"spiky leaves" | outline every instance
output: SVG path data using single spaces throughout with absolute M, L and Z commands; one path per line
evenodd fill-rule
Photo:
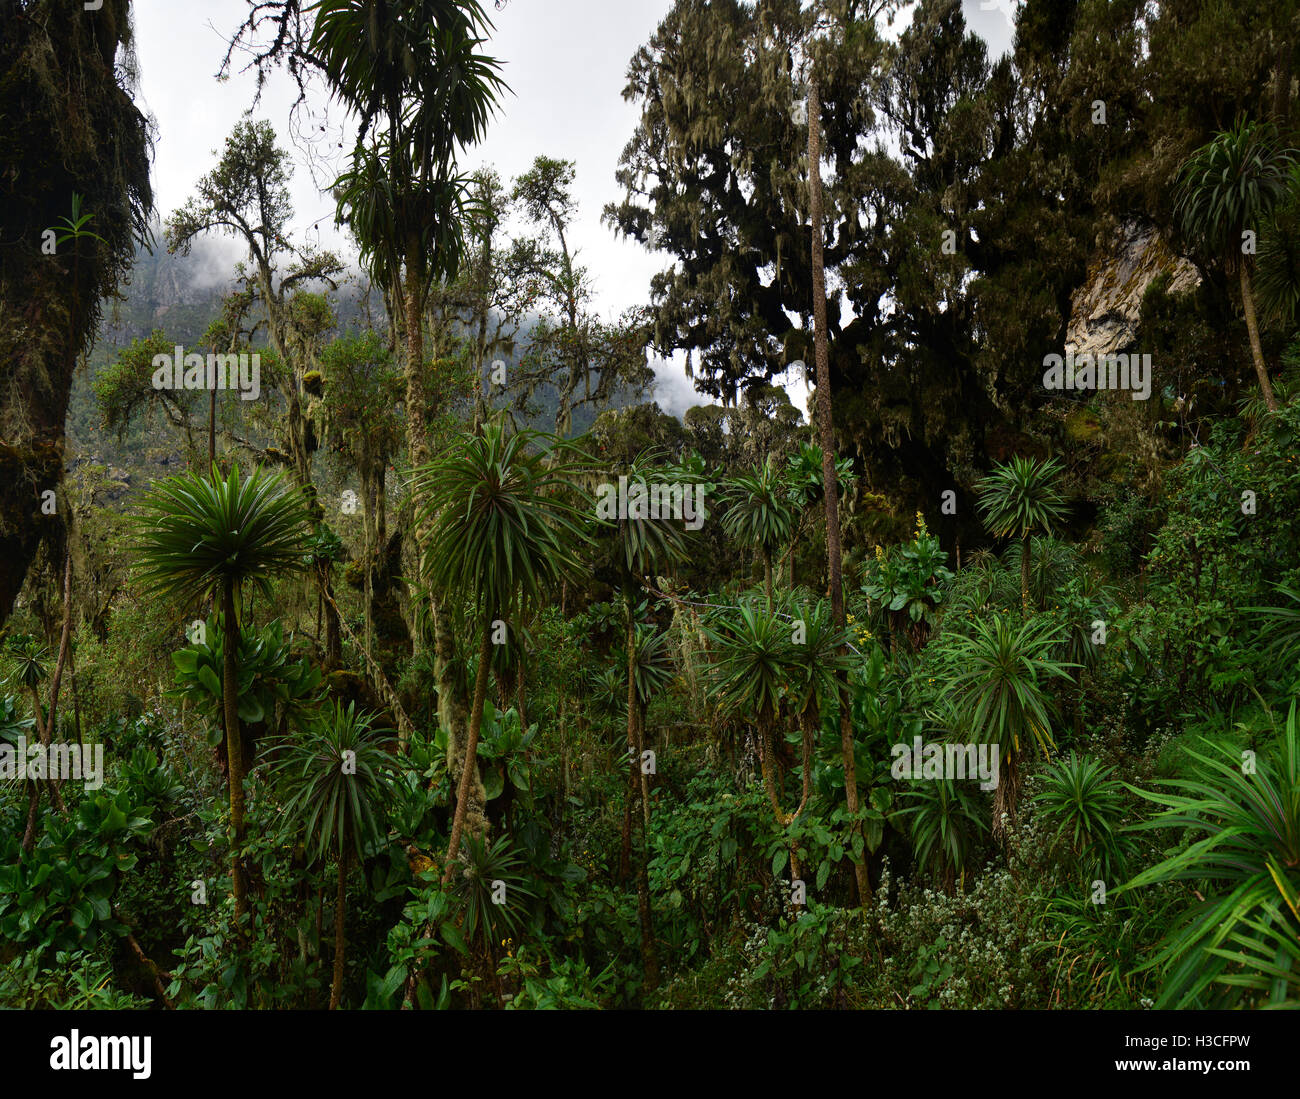
M 1124 856 L 1120 839 L 1120 828 L 1123 814 L 1122 785 L 1100 761 L 1092 757 L 1071 752 L 1070 756 L 1056 761 L 1047 768 L 1045 789 L 1033 799 L 1052 828 L 1055 840 L 1066 847 L 1088 873 L 1097 872 L 1108 881 L 1123 873 Z
M 192 472 L 159 480 L 144 498 L 142 516 L 137 528 L 138 579 L 152 592 L 186 606 L 228 585 L 238 592 L 251 583 L 268 593 L 271 578 L 303 568 L 302 548 L 308 519 L 305 503 L 297 490 L 286 488 L 281 474 L 268 474 L 258 467 L 245 479 L 236 466 L 227 476 L 201 476 Z
M 397 739 L 396 731 L 374 727 L 374 715 L 356 712 L 355 703 L 335 703 L 286 745 L 275 773 L 287 795 L 285 809 L 294 830 L 300 834 L 316 859 L 324 860 L 328 855 L 364 857 L 366 845 L 383 835 L 385 805 L 392 800 L 392 758 L 383 741 Z
M 228 637 L 223 656 L 222 690 L 229 776 L 232 880 L 237 920 L 246 909 L 240 847 L 244 829 L 243 761 L 238 708 L 238 653 L 240 638 L 236 596 L 250 582 L 269 592 L 271 577 L 303 568 L 302 543 L 308 518 L 307 506 L 298 490 L 284 491 L 281 475 L 266 476 L 259 467 L 245 480 L 236 467 L 224 478 L 214 469 L 207 478 L 190 473 L 161 480 L 146 495 L 137 528 L 138 578 L 155 593 L 186 606 L 210 593 L 216 596 Z
M 1014 819 L 1020 779 L 1019 759 L 1032 742 L 1046 755 L 1055 745 L 1052 734 L 1053 702 L 1049 688 L 1052 678 L 1070 680 L 1069 664 L 1052 659 L 1052 653 L 1062 640 L 1050 627 L 1028 621 L 1017 627 L 1013 620 L 996 614 L 990 622 L 972 620 L 972 634 L 954 638 L 951 648 L 950 688 L 957 702 L 962 723 L 976 741 L 997 746 L 1002 762 L 999 784 L 994 796 L 993 833 L 1002 836 L 1005 818 Z
M 733 476 L 725 483 L 724 492 L 728 507 L 723 519 L 723 526 L 728 536 L 744 545 L 757 549 L 763 558 L 765 571 L 765 588 L 769 609 L 772 602 L 772 559 L 792 537 L 796 515 L 787 484 L 771 460 L 753 470 Z
M 997 537 L 1018 537 L 1021 541 L 1022 601 L 1027 612 L 1029 605 L 1029 582 L 1030 568 L 1029 539 L 1032 533 L 1053 534 L 1058 530 L 1066 515 L 1066 502 L 1059 483 L 1063 467 L 1056 458 L 1041 460 L 1030 457 L 1014 456 L 1009 462 L 995 466 L 992 472 L 980 482 L 978 504 L 989 530 Z
M 1223 261 L 1229 271 L 1234 271 L 1243 260 L 1242 233 L 1247 230 L 1259 231 L 1276 205 L 1287 194 L 1288 174 L 1295 163 L 1295 151 L 1281 147 L 1271 125 L 1242 119 L 1196 150 L 1184 163 L 1178 175 L 1174 214 L 1185 237 L 1207 257 Z
M 1248 232 L 1259 233 L 1288 192 L 1289 172 L 1296 166 L 1296 151 L 1281 146 L 1271 125 L 1241 119 L 1190 155 L 1179 172 L 1174 214 L 1186 239 L 1205 257 L 1223 262 L 1226 272 L 1239 274 L 1242 301 L 1255 368 L 1266 404 L 1274 412 L 1278 407 L 1267 373 L 1258 331 L 1250 273 L 1254 251 L 1245 249 L 1243 237 Z
M 507 621 L 581 569 L 580 551 L 590 540 L 583 521 L 590 503 L 577 485 L 588 461 L 570 442 L 531 431 L 508 433 L 501 418 L 474 434 L 463 435 L 443 457 L 416 472 L 416 496 L 422 500 L 420 522 L 428 531 L 422 563 L 425 574 L 437 589 L 471 602 L 481 622 L 481 643 L 470 720 L 445 873 L 450 879 L 468 807 L 490 667 L 493 620 Z M 544 453 L 530 448 L 535 441 L 550 448 Z
M 422 518 L 432 524 L 425 562 L 429 578 L 439 589 L 471 601 L 482 616 L 505 619 L 556 590 L 564 579 L 576 576 L 582 568 L 581 551 L 590 541 L 584 523 L 590 512 L 585 494 L 577 486 L 587 462 L 586 456 L 569 442 L 534 431 L 508 432 L 501 420 L 486 425 L 481 434 L 463 434 L 444 456 L 417 473 L 416 486 L 423 503 Z
M 335 922 L 335 955 L 330 1007 L 335 1010 L 341 1003 L 345 953 L 344 926 L 347 872 L 352 858 L 363 860 L 367 844 L 381 837 L 385 807 L 395 797 L 391 757 L 383 746 L 383 739 L 396 740 L 396 731 L 374 728 L 371 715 L 357 713 L 353 703 L 345 708 L 337 702 L 287 748 L 277 774 L 289 794 L 285 808 L 293 829 L 300 833 L 318 860 L 332 851 L 338 859 Z
M 1196 882 L 1207 899 L 1196 904 L 1148 966 L 1163 969 L 1165 981 L 1157 1007 L 1230 1006 L 1246 996 L 1251 1004 L 1275 1006 L 1300 1000 L 1300 877 L 1300 733 L 1297 729 L 1297 707 L 1293 702 L 1281 742 L 1261 750 L 1249 768 L 1239 753 L 1206 740 L 1202 750 L 1188 750 L 1199 770 L 1192 778 L 1156 780 L 1170 792 L 1136 792 L 1165 809 L 1138 829 L 1175 829 L 1175 834 L 1199 837 L 1120 887 L 1116 893 L 1166 882 Z

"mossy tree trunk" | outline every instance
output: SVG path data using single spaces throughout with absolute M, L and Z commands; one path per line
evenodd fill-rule
M 837 630 L 845 630 L 846 620 L 842 582 L 842 547 L 839 510 L 839 489 L 835 464 L 835 447 L 829 366 L 822 207 L 823 203 L 820 173 L 820 96 L 815 71 L 810 70 L 808 80 L 808 155 L 816 383 L 817 427 L 823 462 L 824 499 L 827 529 L 828 574 L 833 624 Z M 840 707 L 841 750 L 847 811 L 855 816 L 859 807 L 854 740 L 849 705 L 843 702 Z M 866 905 L 871 899 L 871 890 L 864 857 L 856 857 L 853 862 L 860 903 Z
M 231 867 L 236 919 L 240 920 L 247 911 L 246 890 L 243 877 L 241 854 L 245 823 L 245 807 L 243 783 L 244 767 L 240 721 L 238 714 L 238 670 L 237 659 L 240 631 L 236 616 L 234 586 L 226 581 L 222 594 L 223 628 L 223 704 L 226 732 L 230 811 Z
M 336 1010 L 340 1006 L 345 968 L 345 921 L 346 899 L 346 879 L 349 862 L 349 853 L 346 847 L 339 854 L 337 876 L 337 885 L 335 915 L 335 931 L 333 976 L 329 1009 Z

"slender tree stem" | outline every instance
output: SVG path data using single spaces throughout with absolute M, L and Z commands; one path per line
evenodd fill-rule
M 842 548 L 839 509 L 839 489 L 835 467 L 835 451 L 828 355 L 821 181 L 820 176 L 820 97 L 815 70 L 810 68 L 808 82 L 808 154 L 812 265 L 817 418 L 823 463 L 824 498 L 827 523 L 828 573 L 833 625 L 841 632 L 847 627 L 842 582 Z M 856 814 L 859 806 L 853 733 L 848 695 L 847 673 L 841 671 L 836 674 L 841 682 L 840 722 L 841 748 L 847 808 L 850 814 Z M 864 858 L 853 858 L 860 902 L 867 905 L 872 895 Z
M 476 757 L 490 668 L 491 652 L 491 619 L 485 619 L 482 636 L 469 729 L 452 830 L 442 882 L 446 884 L 450 881 L 462 834 L 473 781 L 476 770 Z
M 248 909 L 242 870 L 241 853 L 244 830 L 245 806 L 243 784 L 242 738 L 238 713 L 238 686 L 237 657 L 240 635 L 236 614 L 233 584 L 228 581 L 223 585 L 222 598 L 223 626 L 223 706 L 226 726 L 228 777 L 231 818 L 231 869 L 237 926 Z
M 339 854 L 335 916 L 335 932 L 333 978 L 329 1010 L 336 1010 L 340 1006 L 345 967 L 345 931 L 346 879 L 350 853 L 345 847 Z

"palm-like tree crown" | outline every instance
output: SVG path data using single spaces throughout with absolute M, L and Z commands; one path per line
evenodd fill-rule
M 494 92 L 505 86 L 496 72 L 499 63 L 476 52 L 493 26 L 477 0 L 320 0 L 309 9 L 316 14 L 309 49 L 321 62 L 337 97 L 361 114 L 361 141 L 377 115 L 399 110 L 410 98 L 422 104 L 422 118 L 429 127 L 424 135 L 437 161 L 449 157 L 458 145 L 469 145 L 482 138 L 494 104 Z
M 1169 881 L 1195 882 L 1205 890 L 1205 898 L 1168 937 L 1163 950 L 1147 967 L 1168 967 L 1158 1007 L 1208 1006 L 1203 1000 L 1217 984 L 1225 1006 L 1232 1006 L 1246 990 L 1255 994 L 1258 1003 L 1293 1004 L 1300 985 L 1300 730 L 1293 702 L 1283 736 L 1259 753 L 1254 773 L 1244 772 L 1242 756 L 1234 749 L 1204 739 L 1202 749 L 1190 751 L 1199 771 L 1188 779 L 1157 780 L 1169 793 L 1138 792 L 1165 810 L 1138 825 L 1136 829 L 1175 829 L 1181 843 L 1168 858 L 1121 886 L 1116 893 Z
M 728 536 L 744 544 L 756 547 L 768 558 L 773 557 L 792 536 L 795 518 L 788 485 L 770 461 L 746 473 L 735 475 L 727 482 L 725 493 L 729 505 L 722 524 Z
M 381 834 L 384 808 L 393 798 L 392 755 L 383 747 L 383 740 L 396 740 L 396 731 L 373 728 L 373 715 L 357 713 L 353 702 L 345 708 L 337 702 L 287 747 L 276 773 L 290 793 L 285 812 L 320 859 L 330 853 L 363 857 L 365 844 Z
M 1049 678 L 1070 678 L 1067 664 L 1050 659 L 1052 650 L 1061 640 L 1046 627 L 1028 621 L 1017 629 L 1012 620 L 996 614 L 991 623 L 972 619 L 973 634 L 955 639 L 952 647 L 953 673 L 950 681 L 954 694 L 963 701 L 967 723 L 978 741 L 999 745 L 1003 753 L 1018 754 L 1031 739 L 1047 754 L 1055 744 L 1051 731 L 1051 702 L 1046 683 Z
M 978 502 L 990 531 L 998 537 L 1024 535 L 1032 531 L 1055 533 L 1065 516 L 1065 501 L 1058 484 L 1063 467 L 1057 459 L 1051 458 L 1044 460 L 1015 456 L 1009 462 L 995 467 L 992 473 L 981 482 Z
M 508 434 L 502 421 L 488 423 L 480 434 L 464 434 L 446 455 L 416 473 L 424 503 L 422 518 L 432 523 L 425 564 L 431 581 L 444 591 L 472 600 L 480 611 L 504 619 L 524 605 L 546 595 L 565 578 L 577 575 L 581 568 L 579 550 L 590 541 L 583 522 L 590 503 L 577 485 L 587 459 L 569 442 L 531 430 Z M 534 440 L 549 446 L 549 455 L 529 451 Z
M 671 659 L 668 633 L 649 624 L 643 623 L 636 626 L 634 643 L 633 670 L 638 701 L 644 706 L 673 679 L 674 667 Z
M 791 643 L 790 651 L 792 695 L 797 712 L 802 713 L 812 707 L 819 714 L 825 702 L 841 698 L 848 690 L 847 674 L 857 663 L 847 650 L 850 637 L 848 630 L 837 630 L 832 623 L 829 604 L 824 600 L 819 600 L 809 608 L 795 607 L 792 611 L 792 622 L 802 623 L 802 643 Z
M 725 712 L 738 715 L 752 714 L 768 720 L 777 713 L 786 684 L 790 677 L 793 657 L 789 623 L 747 602 L 741 602 L 737 608 L 738 614 L 717 624 L 704 627 L 713 647 L 710 691 Z
M 188 605 L 227 583 L 237 591 L 250 582 L 267 591 L 272 576 L 304 568 L 303 545 L 308 517 L 306 505 L 297 489 L 285 489 L 282 474 L 267 475 L 259 466 L 245 480 L 236 467 L 224 478 L 215 472 L 205 478 L 192 472 L 158 481 L 145 497 L 137 531 L 139 577 L 156 592 Z
M 34 689 L 48 676 L 48 650 L 33 638 L 27 637 L 20 639 L 11 639 L 8 649 L 13 662 L 10 680 L 30 690 Z
M 682 527 L 673 519 L 642 517 L 620 517 L 617 523 L 617 562 L 626 587 L 631 588 L 639 577 L 647 576 L 682 559 L 686 553 L 686 545 Z M 663 454 L 662 450 L 648 449 L 638 455 L 626 472 L 628 486 L 640 484 L 647 492 Z M 686 470 L 674 470 L 673 475 L 684 481 L 690 481 Z
M 1185 162 L 1179 174 L 1175 214 L 1184 235 L 1195 246 L 1214 258 L 1223 259 L 1231 270 L 1241 257 L 1242 232 L 1258 229 L 1287 191 L 1288 174 L 1295 163 L 1294 152 L 1280 147 L 1269 124 L 1240 120 L 1232 127 L 1195 151 Z

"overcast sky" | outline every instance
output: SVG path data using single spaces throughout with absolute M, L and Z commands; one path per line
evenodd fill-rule
M 628 63 L 672 6 L 672 0 L 511 0 L 501 12 L 484 3 L 495 25 L 487 52 L 503 62 L 502 73 L 513 94 L 505 95 L 485 141 L 463 157 L 466 168 L 492 164 L 506 181 L 524 171 L 540 153 L 576 162 L 575 196 L 580 207 L 570 240 L 594 278 L 597 308 L 608 317 L 648 300 L 650 278 L 667 260 L 619 237 L 599 220 L 604 204 L 620 197 L 613 172 L 638 119 L 637 107 L 622 98 Z M 163 218 L 190 196 L 197 180 L 215 165 L 214 152 L 252 103 L 255 82 L 236 55 L 233 76 L 223 84 L 214 80 L 231 34 L 247 14 L 247 0 L 136 0 L 134 7 L 141 104 L 158 123 L 153 178 L 158 212 Z M 328 184 L 342 160 L 316 167 L 315 178 L 301 149 L 292 149 L 297 166 L 291 186 L 297 231 L 347 254 L 351 247 L 333 228 L 333 201 L 317 189 Z M 994 57 L 1010 45 L 1012 0 L 962 0 L 968 26 L 984 36 Z M 289 146 L 288 116 L 297 91 L 288 75 L 277 73 L 268 84 L 253 117 L 270 121 Z M 661 369 L 657 398 L 666 409 L 678 413 L 701 401 L 678 362 Z M 341 159 L 350 143 L 334 130 L 342 120 L 337 109 L 319 117 L 329 128 L 325 150 Z M 788 387 L 793 402 L 806 409 L 804 384 L 793 381 Z M 318 114 L 326 105 L 315 99 L 310 107 Z M 230 259 L 240 258 L 232 242 Z

